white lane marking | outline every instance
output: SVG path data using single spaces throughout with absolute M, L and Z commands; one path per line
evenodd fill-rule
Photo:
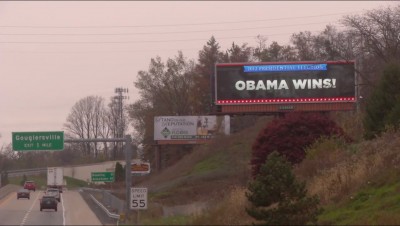
M 64 201 L 62 197 L 64 196 L 60 193 L 60 199 L 62 204 L 63 214 L 63 226 L 65 226 L 66 225 L 65 214 Z
M 35 204 L 37 200 L 39 197 L 39 195 L 37 195 L 33 203 L 30 208 L 25 215 L 20 225 L 21 226 L 23 226 L 25 223 Z

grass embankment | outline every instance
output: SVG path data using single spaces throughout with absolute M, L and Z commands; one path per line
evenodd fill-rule
M 371 141 L 364 141 L 361 137 L 362 133 L 359 119 L 356 115 L 348 114 L 344 116 L 340 114 L 342 126 L 348 134 L 353 135 L 354 142 L 349 143 L 333 138 L 320 140 L 307 149 L 307 158 L 294 168 L 294 173 L 299 180 L 305 181 L 310 195 L 317 195 L 320 199 L 324 212 L 318 217 L 318 224 L 343 225 L 400 225 L 400 181 L 400 153 L 400 132 L 388 132 Z M 247 182 L 249 181 L 250 169 L 249 163 L 251 152 L 251 146 L 258 133 L 265 125 L 266 121 L 262 121 L 255 126 L 237 134 L 219 139 L 217 143 L 213 143 L 199 147 L 175 165 L 156 175 L 141 184 L 150 188 L 150 209 L 141 212 L 139 223 L 143 224 L 208 225 L 248 225 L 256 222 L 246 214 L 245 209 L 249 204 L 245 196 Z M 182 204 L 200 200 L 206 200 L 209 206 L 201 212 L 186 216 L 177 214 L 175 216 L 163 217 L 161 206 Z
M 237 209 L 245 199 L 243 191 L 250 177 L 250 169 L 249 160 L 251 156 L 251 146 L 258 133 L 266 124 L 272 118 L 262 117 L 256 125 L 239 133 L 228 136 L 221 136 L 214 141 L 208 144 L 196 147 L 193 151 L 177 163 L 157 174 L 153 174 L 150 178 L 142 182 L 138 186 L 149 187 L 149 209 L 140 212 L 140 223 L 156 225 L 159 224 L 165 225 L 174 224 L 184 225 L 193 224 L 210 224 L 209 218 L 214 218 L 218 215 L 218 222 L 213 221 L 212 224 L 247 224 L 251 223 L 246 213 L 240 210 L 233 210 L 233 208 Z M 164 217 L 162 207 L 176 206 L 179 205 L 184 209 L 193 209 L 193 215 L 184 215 L 177 214 L 173 216 Z M 219 213 L 207 215 L 201 214 L 206 212 L 210 213 L 210 209 L 215 209 Z M 240 218 L 243 220 L 236 220 Z
M 47 175 L 45 174 L 41 174 L 39 175 L 32 175 L 26 176 L 26 180 L 31 180 L 35 182 L 36 184 L 37 189 L 44 190 L 46 189 L 47 185 Z M 84 181 L 80 180 L 70 177 L 64 176 L 64 180 L 66 180 L 67 188 L 69 190 L 78 188 L 88 186 L 88 183 Z M 9 183 L 12 184 L 23 186 L 24 180 L 24 176 L 20 176 L 16 177 L 10 177 L 9 179 Z

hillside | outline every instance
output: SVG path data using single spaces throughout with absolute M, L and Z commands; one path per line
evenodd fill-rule
M 148 187 L 151 202 L 166 206 L 172 206 L 206 202 L 208 207 L 214 206 L 230 193 L 228 192 L 236 187 L 246 187 L 250 174 L 250 168 L 249 161 L 251 154 L 251 146 L 258 133 L 266 124 L 272 118 L 268 117 L 261 117 L 255 125 L 240 132 L 229 136 L 220 136 L 209 144 L 197 146 L 193 151 L 171 167 L 165 169 L 159 173 L 155 173 L 147 179 L 136 186 Z
M 221 137 L 206 145 L 198 146 L 189 154 L 176 164 L 162 171 L 135 185 L 149 188 L 149 209 L 141 212 L 139 222 L 143 224 L 207 225 L 211 224 L 226 225 L 247 225 L 255 222 L 243 211 L 248 203 L 244 195 L 247 184 L 250 178 L 250 167 L 251 147 L 256 136 L 271 118 L 265 117 L 260 117 L 259 121 L 253 126 L 233 135 Z M 293 169 L 297 178 L 306 182 L 309 193 L 319 195 L 324 212 L 319 218 L 319 224 L 400 224 L 400 204 L 399 199 L 400 183 L 396 182 L 400 178 L 398 168 L 400 164 L 400 133 L 389 132 L 371 141 L 355 141 L 349 144 L 334 138 L 321 140 L 307 150 L 307 158 Z M 345 121 L 360 122 L 350 113 Z M 351 134 L 356 135 L 354 131 L 355 127 L 348 124 Z M 176 207 L 166 215 L 167 210 Z M 195 215 L 189 216 L 190 212 Z

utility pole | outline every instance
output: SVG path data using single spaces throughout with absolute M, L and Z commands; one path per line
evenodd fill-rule
M 124 96 L 123 93 L 128 93 L 128 89 L 119 87 L 120 88 L 115 88 L 115 93 L 118 95 L 114 96 L 115 103 L 117 104 L 117 112 L 116 129 L 116 137 L 113 138 L 123 138 L 124 131 L 125 127 L 125 122 L 123 112 L 123 100 L 125 99 L 129 99 L 129 96 Z M 115 152 L 118 152 L 118 151 L 122 152 L 122 145 L 123 144 L 119 143 L 113 148 L 116 148 L 116 150 L 114 153 L 114 159 L 116 158 Z

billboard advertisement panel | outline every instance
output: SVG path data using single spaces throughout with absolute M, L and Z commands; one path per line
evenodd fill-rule
M 230 116 L 214 116 L 208 115 L 206 116 L 159 116 L 154 118 L 154 141 L 179 141 L 202 140 L 207 140 L 213 138 L 217 133 L 229 135 L 230 131 Z
M 244 63 L 216 64 L 215 85 L 215 105 L 256 104 L 299 103 L 319 103 L 342 102 L 356 102 L 355 83 L 355 68 L 354 61 L 334 61 L 330 62 L 304 62 Z

